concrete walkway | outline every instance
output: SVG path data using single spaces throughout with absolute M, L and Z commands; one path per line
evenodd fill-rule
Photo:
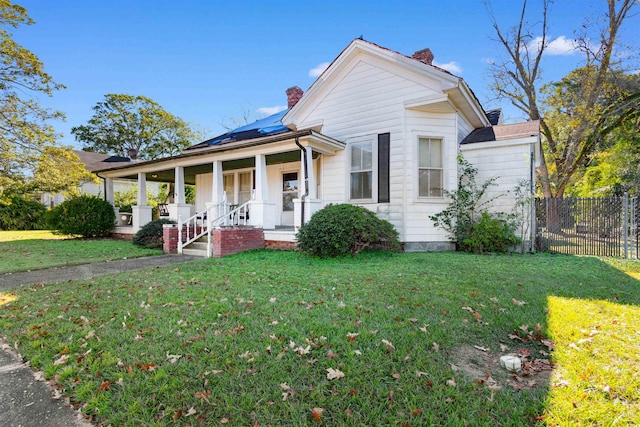
M 200 257 L 181 255 L 161 255 L 137 258 L 124 259 L 88 264 L 52 268 L 22 272 L 0 274 L 0 290 L 8 288 L 39 283 L 44 283 L 48 284 L 65 282 L 71 280 L 87 279 L 96 276 L 121 273 L 122 272 L 141 269 L 151 267 L 157 267 L 201 259 Z
M 2 341 L 2 331 L 0 331 L 0 426 L 25 427 L 86 427 L 91 425 L 88 421 L 84 420 L 79 412 L 54 397 L 54 391 L 43 379 L 41 373 L 35 373 L 18 357 L 10 346 Z M 25 272 L 0 274 L 0 290 L 37 283 L 58 283 L 74 280 L 86 279 L 96 276 L 111 274 L 151 267 L 156 267 L 186 262 L 203 258 L 173 255 L 162 255 L 73 266 L 55 268 Z

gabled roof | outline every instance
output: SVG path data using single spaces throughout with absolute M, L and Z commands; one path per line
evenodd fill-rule
M 283 125 L 281 121 L 282 118 L 289 110 L 284 110 L 249 124 L 245 125 L 213 138 L 187 148 L 187 150 L 197 149 L 231 142 L 240 141 L 267 136 L 274 135 L 281 133 L 290 131 L 290 129 Z
M 107 169 L 111 167 L 116 167 L 132 160 L 126 157 L 116 156 L 100 153 L 91 152 L 80 150 L 74 150 L 74 152 L 79 158 L 82 163 L 84 163 L 86 169 L 90 172 Z
M 336 79 L 342 69 L 353 60 L 357 60 L 358 56 L 362 54 L 374 56 L 393 66 L 401 67 L 408 72 L 412 72 L 418 75 L 438 80 L 442 83 L 442 90 L 446 94 L 448 101 L 463 113 L 474 127 L 483 127 L 490 124 L 478 99 L 462 78 L 458 77 L 439 67 L 421 61 L 417 59 L 383 47 L 371 42 L 359 38 L 353 40 L 333 61 L 314 82 L 297 104 L 284 115 L 282 122 L 292 129 L 302 129 L 308 126 L 304 121 L 305 114 L 314 102 L 323 97 L 317 94 L 322 92 L 324 87 L 330 87 L 332 80 Z
M 503 125 L 495 125 L 477 129 L 471 132 L 460 144 L 466 144 L 483 142 L 509 140 L 537 136 L 539 132 L 540 121 L 536 120 L 519 123 Z

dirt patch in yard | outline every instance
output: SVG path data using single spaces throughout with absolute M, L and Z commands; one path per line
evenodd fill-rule
M 541 357 L 539 358 L 531 354 L 529 348 L 524 347 L 512 352 L 508 350 L 503 353 L 493 352 L 488 349 L 477 346 L 463 345 L 452 354 L 452 367 L 454 371 L 461 372 L 481 384 L 494 388 L 510 387 L 516 390 L 536 388 L 547 388 L 552 371 L 553 365 L 548 358 Z M 501 366 L 500 356 L 518 356 L 521 362 L 521 369 L 517 371 L 508 371 Z

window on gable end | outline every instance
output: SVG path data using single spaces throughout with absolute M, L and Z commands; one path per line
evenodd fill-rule
M 419 140 L 418 179 L 419 197 L 443 197 L 443 169 L 442 148 L 443 143 L 442 139 L 436 138 L 421 138 Z

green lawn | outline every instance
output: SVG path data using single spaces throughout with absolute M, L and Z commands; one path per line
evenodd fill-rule
M 371 253 L 335 260 L 317 260 L 292 252 L 254 251 L 217 260 L 211 259 L 90 280 L 19 289 L 4 294 L 5 302 L 0 308 L 0 330 L 10 345 L 16 344 L 20 352 L 90 418 L 104 425 L 290 425 L 499 426 L 546 425 L 627 425 L 640 423 L 640 347 L 640 283 L 617 268 L 638 271 L 638 262 L 617 262 L 615 266 L 594 258 L 543 255 L 481 256 L 453 253 L 405 254 Z M 512 353 L 527 356 L 523 371 L 512 375 L 500 368 L 499 356 Z
M 81 264 L 126 258 L 130 258 L 161 254 L 161 250 L 152 250 L 133 245 L 130 241 L 103 239 L 73 239 L 63 236 L 57 236 L 47 231 L 0 231 L 0 274 L 10 272 L 25 271 L 60 266 Z

